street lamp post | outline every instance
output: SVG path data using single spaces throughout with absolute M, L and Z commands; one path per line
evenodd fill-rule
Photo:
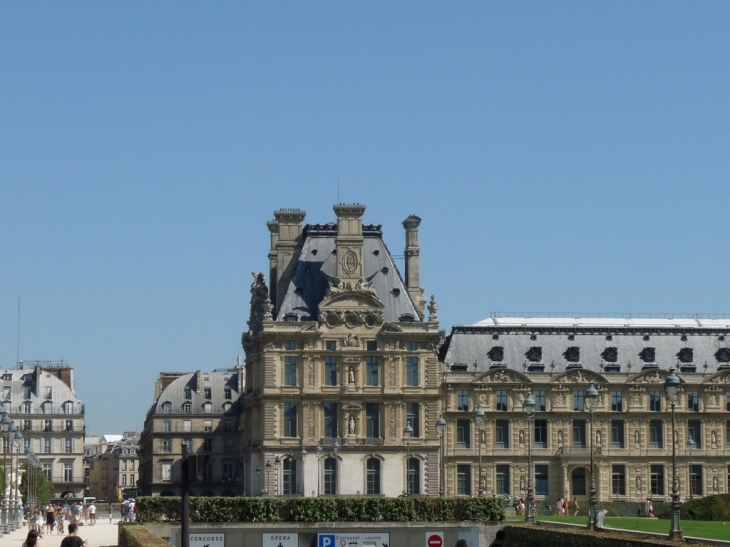
M 440 442 L 439 465 L 439 473 L 440 477 L 439 482 L 439 497 L 445 497 L 445 489 L 444 464 L 443 460 L 444 456 L 444 438 L 446 423 L 442 413 L 436 423 L 436 427 L 439 437 Z
M 475 411 L 475 422 L 477 430 L 478 456 L 478 464 L 479 468 L 478 477 L 479 482 L 478 485 L 478 495 L 484 495 L 484 483 L 482 473 L 482 432 L 485 419 L 485 412 L 480 402 Z
M 19 502 L 20 504 L 19 489 L 20 484 L 19 477 L 19 464 L 21 452 L 23 448 L 23 436 L 20 430 L 18 429 L 15 434 L 15 441 L 17 448 L 16 460 L 15 465 L 14 486 L 15 492 L 12 516 L 13 514 L 13 525 L 14 529 L 20 528 L 20 519 Z
M 689 499 L 692 500 L 693 498 L 693 476 L 692 453 L 696 445 L 696 444 L 691 435 L 687 441 L 687 445 L 689 454 L 689 472 L 688 476 L 689 482 Z
M 265 473 L 266 483 L 264 488 L 262 492 L 264 496 L 268 496 L 268 489 L 270 485 L 270 474 L 272 469 L 272 465 L 270 461 L 268 459 L 265 464 Z
M 13 422 L 7 413 L 3 413 L 2 419 L 0 419 L 0 431 L 3 437 L 3 468 L 6 478 L 7 476 L 6 469 L 7 471 L 7 458 L 9 438 L 9 432 Z M 8 505 L 9 501 L 7 497 L 7 489 L 4 487 L 2 495 L 2 504 L 0 518 L 0 533 L 5 534 L 9 533 L 8 522 Z
M 531 434 L 532 420 L 534 416 L 536 404 L 529 391 L 523 403 L 523 409 L 527 417 L 527 432 L 528 454 L 528 461 L 527 502 L 525 522 L 529 524 L 535 524 L 534 492 L 533 485 L 533 470 L 532 457 Z
M 681 382 L 679 378 L 675 373 L 674 368 L 670 368 L 669 373 L 665 380 L 665 391 L 671 405 L 672 417 L 672 469 L 673 473 L 671 501 L 671 526 L 668 539 L 675 541 L 683 541 L 683 534 L 681 529 L 680 514 L 681 503 L 679 499 L 679 488 L 676 467 L 676 454 L 677 440 L 675 437 L 676 426 L 675 417 L 675 409 L 677 396 Z
M 595 477 L 594 464 L 594 412 L 597 406 L 599 394 L 593 383 L 591 383 L 585 394 L 585 404 L 588 408 L 590 415 L 590 434 L 591 438 L 590 447 L 590 463 L 591 477 L 589 503 L 589 519 L 587 527 L 591 530 L 597 530 L 597 503 Z
M 260 484 L 260 481 L 261 469 L 260 465 L 257 465 L 256 470 L 255 468 L 255 473 L 257 477 L 257 488 Z M 261 493 L 263 496 L 263 488 L 261 488 Z
M 306 490 L 304 487 L 304 480 L 306 476 L 305 469 L 305 462 L 307 457 L 307 453 L 306 449 L 303 445 L 300 453 L 302 464 L 302 495 L 306 497 Z
M 406 471 L 406 496 L 410 497 L 411 493 L 411 480 L 410 457 L 410 441 L 412 437 L 413 433 L 413 429 L 409 421 L 403 431 L 403 433 L 407 448 Z

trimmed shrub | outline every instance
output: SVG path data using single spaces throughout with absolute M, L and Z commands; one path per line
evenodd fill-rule
M 495 521 L 504 520 L 505 510 L 503 499 L 489 497 L 448 499 L 442 498 L 319 497 L 315 498 L 225 497 L 191 497 L 189 504 L 190 519 L 194 522 L 278 522 L 365 522 L 388 521 L 393 522 Z M 137 500 L 137 521 L 143 522 L 181 521 L 181 497 L 144 497 Z
M 120 523 L 119 532 L 120 539 L 119 544 L 128 547 L 173 547 L 170 543 L 164 540 L 143 526 L 132 523 Z
M 680 517 L 684 520 L 713 521 L 730 521 L 730 494 L 723 494 L 697 498 L 682 504 L 680 510 Z M 658 518 L 667 519 L 671 517 L 671 507 L 666 503 L 665 508 L 662 512 L 657 514 Z

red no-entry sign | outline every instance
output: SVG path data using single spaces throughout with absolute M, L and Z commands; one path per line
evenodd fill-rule
M 427 533 L 427 539 L 426 543 L 427 547 L 443 547 L 444 544 L 443 533 Z

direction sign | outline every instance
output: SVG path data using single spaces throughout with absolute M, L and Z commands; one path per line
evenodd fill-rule
M 389 533 L 318 533 L 317 547 L 389 547 L 390 543 L 389 537 Z
M 444 547 L 444 536 L 443 532 L 426 532 L 426 547 Z
M 262 534 L 262 547 L 298 547 L 298 533 L 280 532 L 267 532 Z
M 221 533 L 189 533 L 189 543 L 190 547 L 225 547 L 225 534 Z

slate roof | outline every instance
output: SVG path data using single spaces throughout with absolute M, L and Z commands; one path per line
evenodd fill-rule
M 712 373 L 730 368 L 730 321 L 722 319 L 657 319 L 545 318 L 495 317 L 480 322 L 475 325 L 454 327 L 446 343 L 443 360 L 452 370 L 485 371 L 495 367 L 504 367 L 523 372 L 529 371 L 561 372 L 568 369 L 580 367 L 606 373 L 617 372 L 638 372 L 644 368 L 679 369 L 689 373 L 693 371 Z
M 295 315 L 298 321 L 317 321 L 319 304 L 326 295 L 328 283 L 322 272 L 334 276 L 336 272 L 335 238 L 337 231 L 336 224 L 322 225 L 306 225 L 303 232 L 304 241 L 299 255 L 296 259 L 294 271 L 279 309 L 276 313 L 276 321 L 282 321 Z M 365 226 L 363 230 L 364 238 L 363 249 L 364 275 L 369 276 L 377 272 L 371 283 L 378 297 L 384 305 L 385 322 L 399 322 L 403 316 L 411 317 L 413 321 L 420 321 L 418 313 L 392 257 L 382 238 L 379 227 Z
M 189 373 L 182 375 L 167 386 L 162 392 L 151 409 L 153 414 L 163 414 L 162 405 L 170 402 L 172 414 L 180 414 L 183 403 L 191 402 L 191 414 L 203 414 L 203 403 L 211 402 L 212 413 L 208 415 L 218 415 L 223 414 L 223 404 L 228 403 L 232 405 L 228 412 L 233 413 L 237 410 L 238 390 L 237 373 L 234 369 L 226 372 L 201 372 Z M 203 390 L 207 387 L 211 388 L 211 399 L 205 399 Z M 224 388 L 231 388 L 231 398 L 225 398 Z M 191 387 L 190 399 L 185 397 L 185 386 Z

